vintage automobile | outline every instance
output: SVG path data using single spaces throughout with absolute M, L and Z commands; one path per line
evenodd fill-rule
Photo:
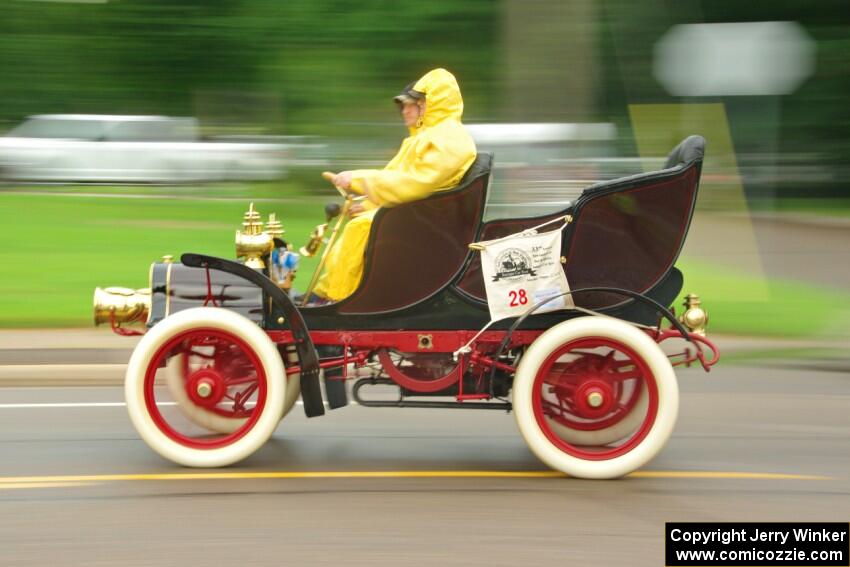
M 672 432 L 680 404 L 674 366 L 698 362 L 708 371 L 720 355 L 705 335 L 706 314 L 697 296 L 689 295 L 679 320 L 668 308 L 683 288 L 683 275 L 673 266 L 683 245 L 695 206 L 704 152 L 704 139 L 691 135 L 672 151 L 663 170 L 590 185 L 569 209 L 543 217 L 481 221 L 493 155 L 480 153 L 459 186 L 418 201 L 378 211 L 367 243 L 365 275 L 353 295 L 335 304 L 298 306 L 268 268 L 281 224 L 274 218 L 264 226 L 253 206 L 246 215 L 243 232 L 237 232 L 237 254 L 243 263 L 192 253 L 183 254 L 179 264 L 167 258 L 150 266 L 150 290 L 111 288 L 95 291 L 95 320 L 123 334 L 138 333 L 126 325 L 144 322 L 146 329 L 128 364 L 124 389 L 130 418 L 141 437 L 161 456 L 188 467 L 224 467 L 246 458 L 267 441 L 299 397 L 309 418 L 346 405 L 350 394 L 361 406 L 512 410 L 528 447 L 548 466 L 578 478 L 618 478 L 644 465 L 662 449 Z M 566 222 L 561 259 L 576 308 L 535 314 L 532 304 L 523 316 L 499 321 L 475 337 L 490 320 L 480 258 L 468 244 L 512 234 L 560 217 Z M 659 345 L 674 338 L 685 343 L 667 355 Z

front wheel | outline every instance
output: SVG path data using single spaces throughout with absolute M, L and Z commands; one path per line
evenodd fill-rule
M 142 438 L 160 455 L 179 464 L 196 467 L 214 467 L 231 465 L 250 455 L 270 438 L 282 416 L 287 397 L 284 366 L 276 346 L 258 326 L 243 316 L 224 309 L 203 307 L 185 310 L 168 317 L 147 332 L 135 349 L 128 364 L 125 382 L 125 396 L 131 421 Z M 186 379 L 178 395 L 174 395 L 173 375 L 178 365 Z
M 674 371 L 667 357 L 649 336 L 626 322 L 604 317 L 584 317 L 563 322 L 546 331 L 529 347 L 519 364 L 513 386 L 513 406 L 520 431 L 532 451 L 548 465 L 571 476 L 598 479 L 620 477 L 643 466 L 661 450 L 671 435 L 678 413 L 678 388 Z
M 211 408 L 193 403 L 187 387 L 192 386 L 194 373 L 208 365 L 205 358 L 186 354 L 178 354 L 168 360 L 165 372 L 165 379 L 171 395 L 176 402 L 177 406 L 188 419 L 198 425 L 219 433 L 233 433 L 245 424 L 247 419 L 240 407 L 239 401 L 232 396 Z M 286 376 L 286 393 L 282 418 L 289 414 L 300 396 L 300 374 Z M 297 354 L 288 351 L 280 353 L 286 360 L 285 364 L 298 364 Z

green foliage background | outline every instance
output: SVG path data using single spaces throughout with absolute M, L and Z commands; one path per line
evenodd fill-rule
M 433 0 L 412 2 L 380 0 L 113 0 L 102 3 L 78 3 L 8 0 L 0 3 L 0 123 L 9 126 L 28 114 L 61 112 L 196 114 L 204 97 L 231 100 L 226 110 L 254 122 L 254 128 L 274 133 L 337 135 L 340 124 L 358 123 L 366 136 L 371 123 L 388 120 L 387 101 L 399 88 L 433 66 L 445 66 L 459 75 L 467 102 L 467 120 L 498 120 L 505 115 L 506 65 L 537 66 L 552 74 L 566 74 L 569 80 L 585 82 L 593 92 L 593 105 L 582 119 L 614 121 L 628 133 L 627 104 L 674 101 L 652 76 L 653 45 L 671 26 L 681 23 L 786 20 L 799 22 L 816 41 L 816 72 L 795 94 L 770 100 L 759 97 L 727 97 L 738 143 L 745 149 L 809 153 L 846 169 L 850 163 L 850 13 L 845 0 L 821 0 L 815 3 L 719 0 L 573 0 L 586 8 L 578 12 L 556 0 Z M 564 47 L 576 33 L 591 34 L 593 49 Z M 589 58 L 593 61 L 591 76 L 573 76 L 576 61 Z M 556 19 L 542 33 L 533 13 L 544 9 Z M 552 46 L 550 50 L 529 50 L 529 57 L 505 57 L 531 44 Z M 569 116 L 570 100 L 551 108 L 551 120 Z M 534 85 L 528 85 L 528 113 L 539 101 Z M 507 45 L 505 30 L 508 25 L 521 29 Z M 779 116 L 778 130 L 764 125 Z M 571 21 L 572 14 L 581 14 L 586 21 Z
M 463 3 L 440 1 L 402 3 L 383 1 L 244 0 L 229 2 L 177 2 L 173 0 L 123 0 L 100 4 L 57 4 L 25 1 L 4 3 L 0 34 L 0 119 L 13 121 L 32 113 L 76 112 L 193 115 L 198 92 L 249 92 L 270 94 L 285 118 L 270 127 L 274 132 L 321 134 L 332 133 L 334 122 L 386 120 L 388 100 L 403 86 L 434 66 L 446 66 L 461 76 L 472 107 L 486 115 L 493 74 L 499 3 L 489 0 L 468 0 Z

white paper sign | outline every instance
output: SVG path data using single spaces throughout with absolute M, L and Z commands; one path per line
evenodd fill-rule
M 521 316 L 533 306 L 549 297 L 554 297 L 551 301 L 539 307 L 535 313 L 541 313 L 574 307 L 572 296 L 562 294 L 570 290 L 560 257 L 561 253 L 562 229 L 539 233 L 519 233 L 496 240 L 477 243 L 482 247 L 481 254 L 482 269 L 488 304 L 492 321 L 513 317 Z

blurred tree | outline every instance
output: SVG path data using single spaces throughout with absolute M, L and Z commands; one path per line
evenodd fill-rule
M 126 0 L 101 4 L 74 4 L 19 1 L 6 4 L 0 26 L 0 119 L 14 120 L 31 113 L 68 112 L 193 114 L 198 91 L 208 100 L 213 92 L 277 93 L 282 102 L 286 131 L 308 133 L 332 133 L 335 122 L 391 120 L 390 97 L 430 68 L 443 65 L 458 75 L 470 107 L 481 117 L 492 113 L 495 29 L 498 21 L 497 3 L 492 0 L 470 0 L 460 7 L 452 0 L 406 3 L 383 1 L 365 3 L 346 0 L 250 0 L 197 2 L 166 0 Z
M 828 172 L 810 183 L 845 195 L 850 171 L 850 14 L 845 0 L 821 0 L 807 4 L 761 0 L 580 0 L 572 3 L 553 0 L 434 0 L 411 2 L 380 0 L 114 0 L 102 3 L 4 1 L 0 11 L 0 121 L 9 126 L 28 114 L 63 112 L 128 113 L 187 115 L 232 113 L 234 121 L 273 133 L 387 135 L 387 129 L 370 126 L 394 121 L 389 97 L 430 68 L 443 65 L 457 74 L 467 103 L 467 121 L 611 120 L 618 124 L 625 154 L 635 155 L 629 132 L 628 104 L 678 102 L 656 82 L 652 74 L 653 45 L 671 26 L 680 23 L 791 20 L 800 22 L 817 43 L 816 73 L 796 92 L 769 103 L 758 97 L 705 98 L 691 102 L 726 104 L 737 151 L 756 148 L 767 135 L 782 156 L 798 155 Z M 765 122 L 779 119 L 770 131 Z

